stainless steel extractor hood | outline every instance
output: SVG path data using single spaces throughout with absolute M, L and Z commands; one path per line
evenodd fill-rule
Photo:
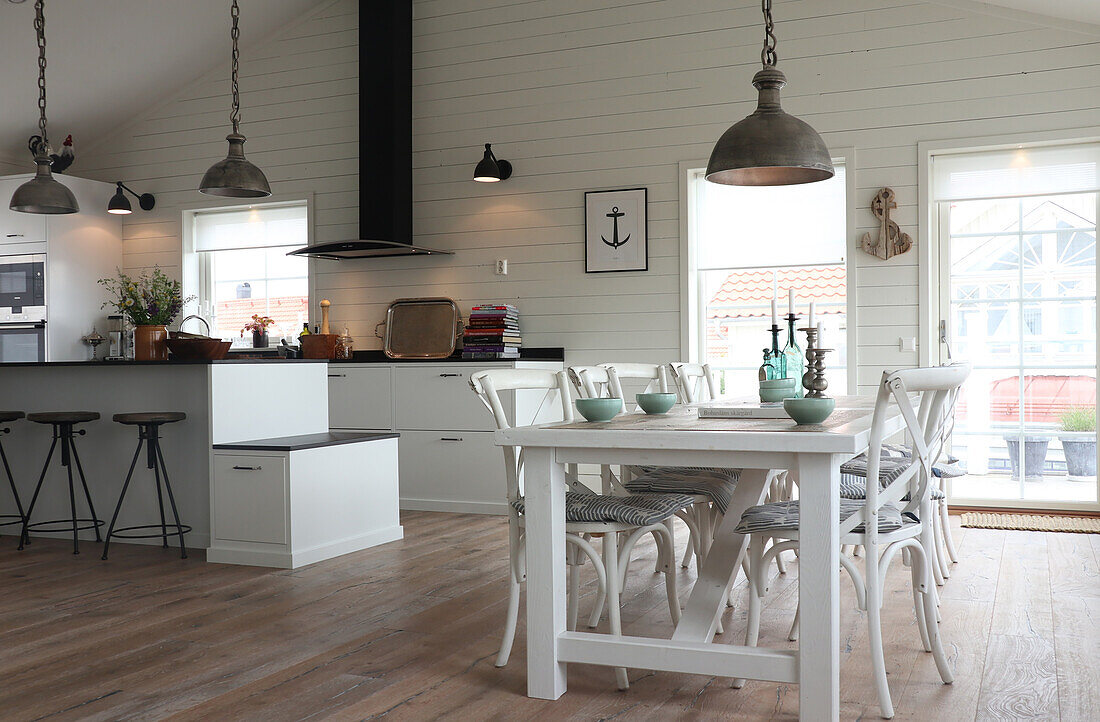
M 412 3 L 360 0 L 359 78 L 359 239 L 319 244 L 296 249 L 288 254 L 334 260 L 420 255 L 453 255 L 452 252 L 416 246 L 412 244 Z

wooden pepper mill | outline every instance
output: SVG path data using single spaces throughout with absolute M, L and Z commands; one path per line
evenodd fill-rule
M 321 334 L 330 334 L 329 319 L 329 310 L 332 303 L 327 299 L 321 299 L 320 304 L 322 317 L 321 324 Z

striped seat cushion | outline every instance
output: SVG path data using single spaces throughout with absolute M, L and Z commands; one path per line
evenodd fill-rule
M 947 454 L 945 459 L 932 465 L 932 474 L 939 478 L 953 478 L 965 475 L 967 472 L 962 468 L 960 458 Z M 891 461 L 895 462 L 912 459 L 908 446 L 893 444 L 883 444 L 881 448 L 881 460 L 886 461 Z M 849 464 L 862 462 L 865 476 L 866 458 L 866 452 L 852 459 Z
M 866 498 L 866 481 L 864 476 L 860 476 L 842 473 L 840 481 L 840 496 L 844 499 L 852 499 L 861 500 Z M 940 500 L 945 498 L 945 493 L 937 487 L 933 487 L 931 491 L 931 498 L 934 500 Z M 908 501 L 908 495 L 903 499 Z
M 641 493 L 624 496 L 616 496 L 566 492 L 566 523 L 610 522 L 627 524 L 635 526 L 646 526 L 664 521 L 682 509 L 692 505 L 693 499 L 685 494 L 667 494 Z M 521 514 L 525 512 L 525 499 L 521 497 L 511 502 L 511 506 Z
M 799 501 L 786 501 L 754 506 L 745 511 L 736 529 L 739 534 L 797 532 L 799 524 L 800 506 Z M 878 515 L 878 530 L 883 533 L 895 531 L 901 528 L 904 524 L 900 511 L 895 506 L 888 504 L 880 508 Z M 840 523 L 859 511 L 864 507 L 864 502 L 860 500 L 840 499 Z M 864 531 L 864 525 L 860 524 L 852 531 L 859 533 Z
M 736 483 L 740 475 L 740 469 L 723 469 L 699 467 L 632 467 L 637 470 L 646 470 L 624 485 L 631 493 L 677 493 L 698 495 L 706 497 L 724 514 L 729 506 Z

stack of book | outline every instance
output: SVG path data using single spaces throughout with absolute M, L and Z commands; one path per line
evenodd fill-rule
M 462 358 L 467 359 L 517 359 L 520 354 L 521 337 L 518 322 L 518 309 L 511 305 L 482 304 L 473 306 L 464 333 Z

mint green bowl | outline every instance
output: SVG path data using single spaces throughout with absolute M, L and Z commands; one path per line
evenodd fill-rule
M 676 399 L 675 393 L 640 393 L 635 397 L 639 407 L 647 414 L 665 414 L 674 406 Z
M 771 388 L 761 387 L 759 390 L 759 398 L 762 403 L 773 403 L 782 401 L 797 396 L 793 386 L 785 386 L 783 387 Z
M 788 416 L 794 420 L 798 425 L 805 425 L 820 424 L 828 418 L 835 408 L 835 399 L 827 397 L 818 398 L 810 397 L 790 398 L 783 401 L 783 407 Z
M 576 399 L 575 404 L 578 411 L 588 422 L 605 422 L 614 418 L 622 409 L 622 398 L 589 398 L 587 399 Z
M 774 379 L 759 381 L 759 388 L 778 388 L 795 387 L 795 379 L 791 378 L 785 378 L 783 379 Z

